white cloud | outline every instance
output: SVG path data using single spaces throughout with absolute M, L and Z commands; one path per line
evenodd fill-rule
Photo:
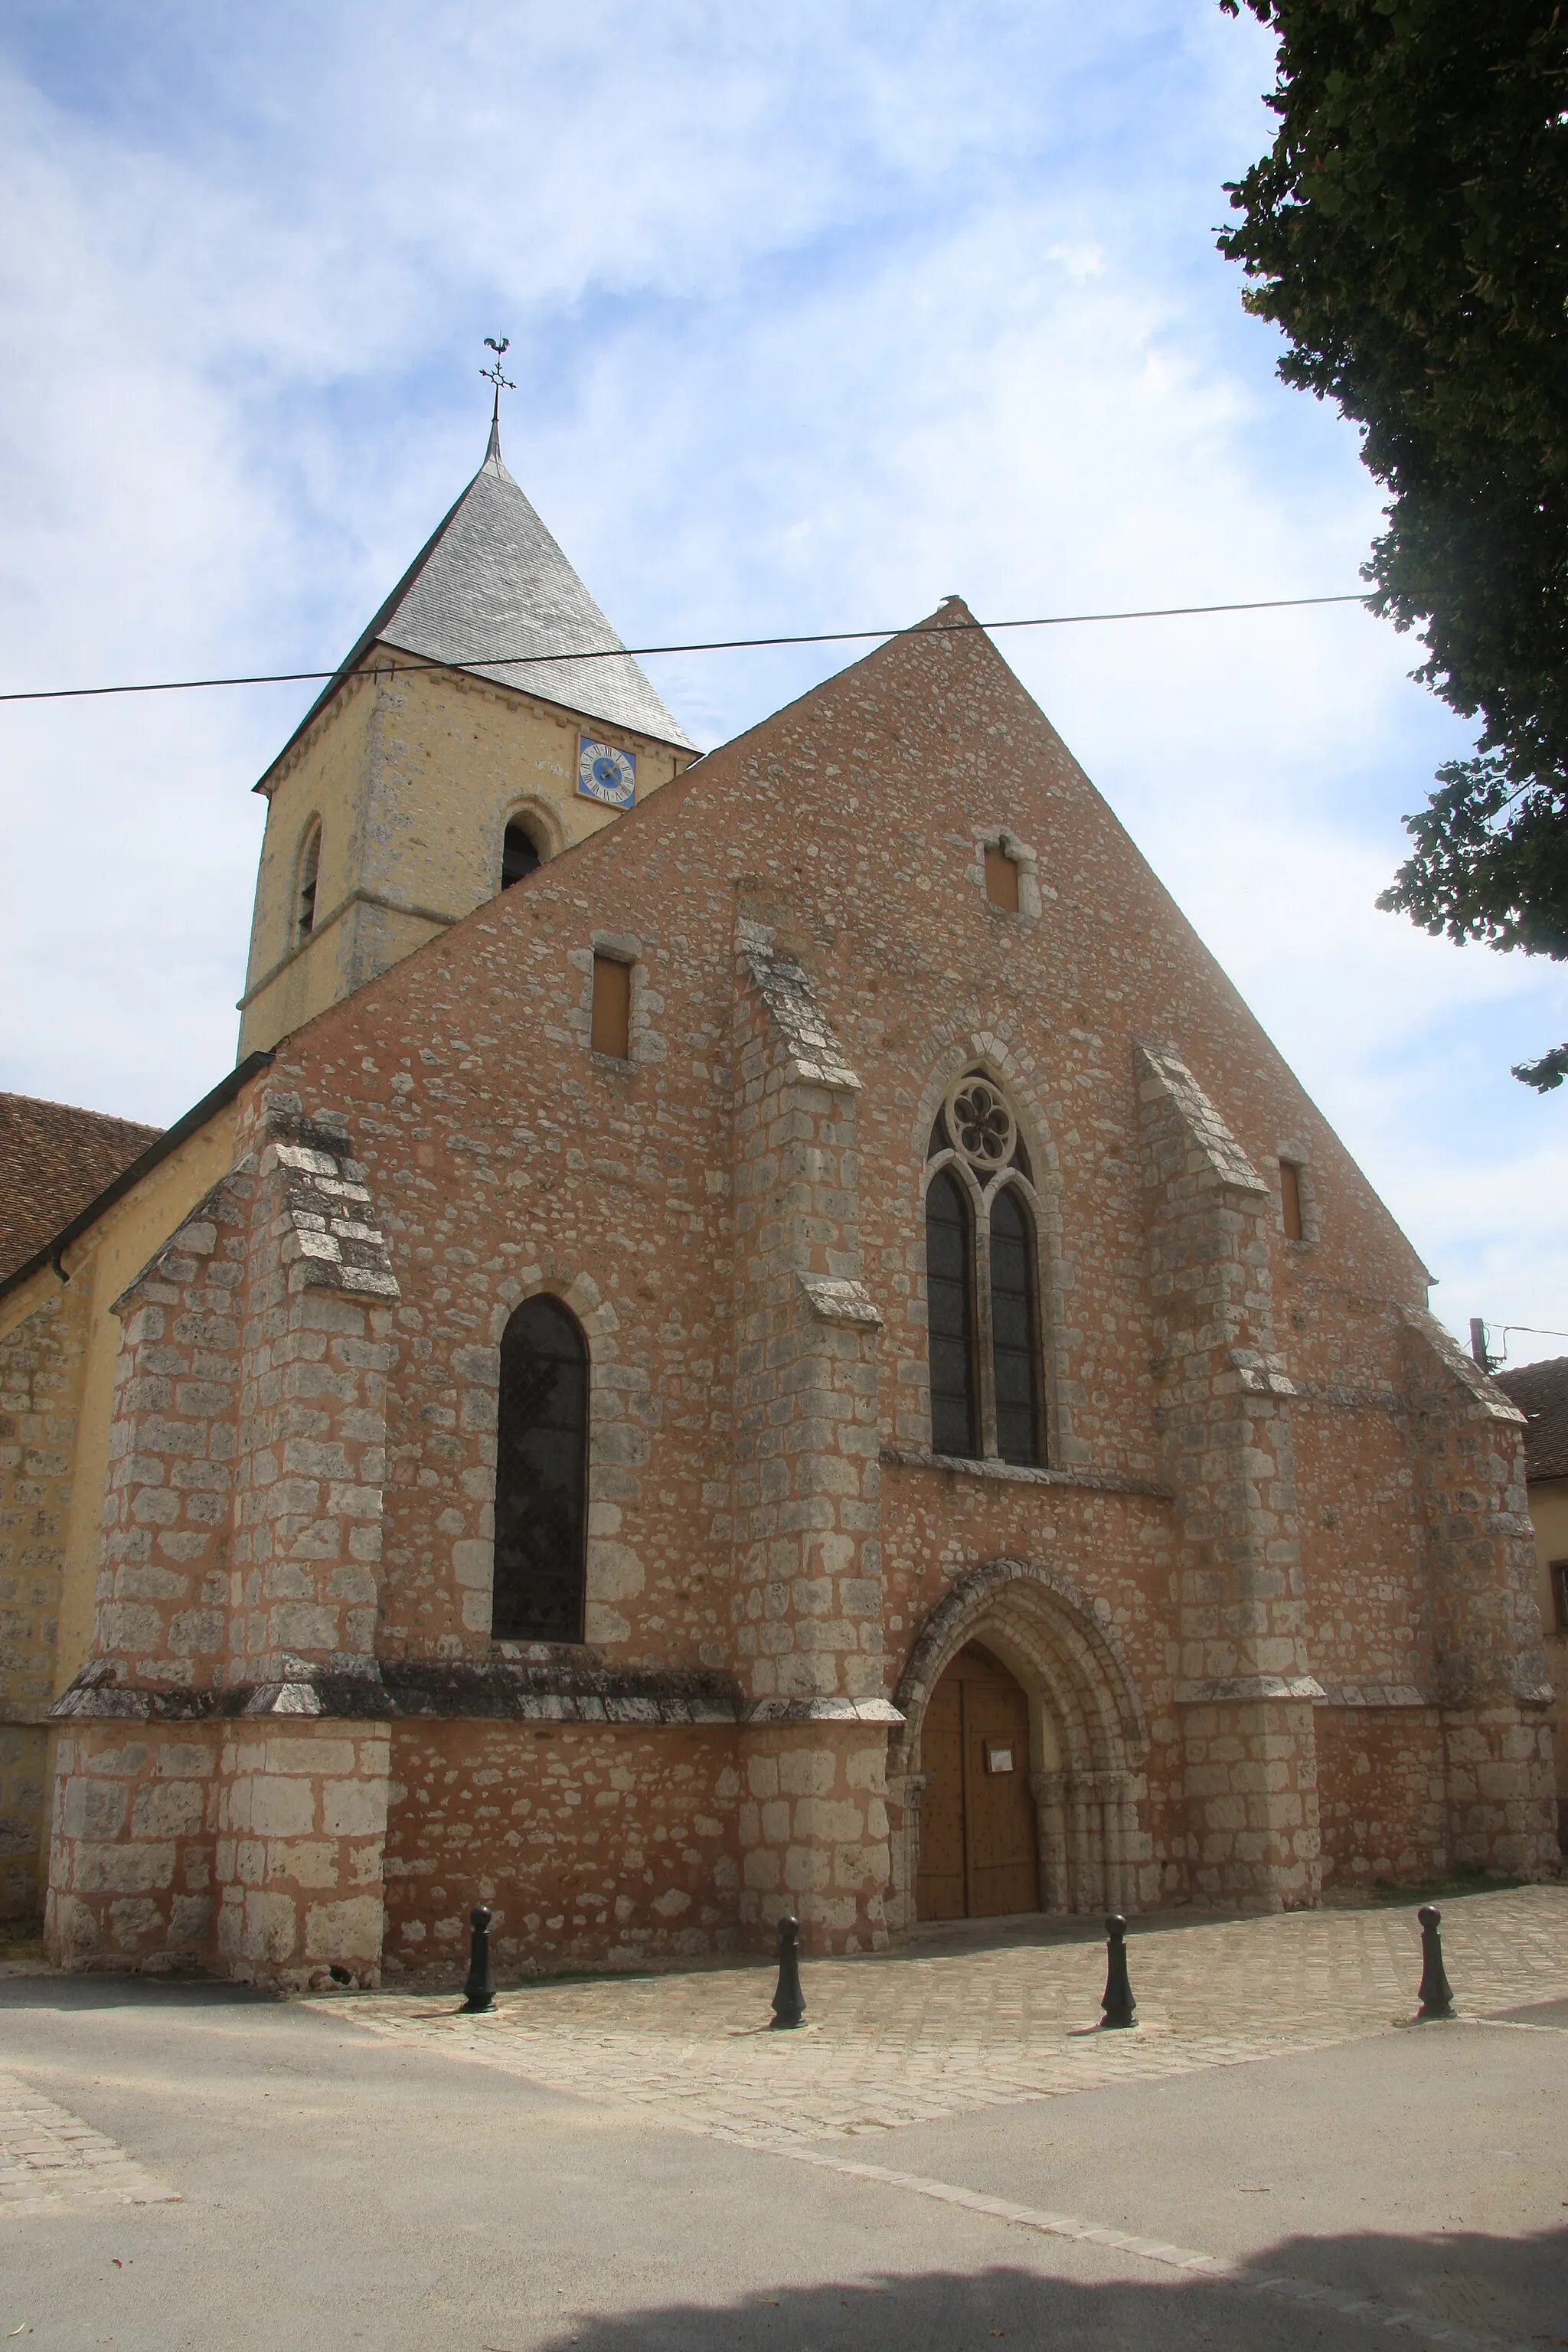
M 13 231 L 0 246 L 0 488 L 11 522 L 0 577 L 5 683 L 300 667 L 336 658 L 478 460 L 480 334 L 514 334 L 508 455 L 619 626 L 640 640 L 909 620 L 956 588 L 983 616 L 1352 588 L 1379 505 L 1342 424 L 1271 380 L 1271 339 L 1239 311 L 1240 278 L 1212 251 L 1221 186 L 1259 147 L 1269 47 L 1259 28 L 1164 0 L 893 8 L 889 0 L 748 13 L 698 0 L 650 11 L 616 0 L 291 5 L 216 18 L 174 5 L 132 16 L 92 2 L 69 16 L 23 7 L 0 88 L 0 153 Z M 1446 1310 L 1568 1325 L 1558 1210 L 1563 1100 L 1526 1096 L 1506 1065 L 1568 1033 L 1563 972 L 1431 941 L 1371 907 L 1402 851 L 1399 822 L 1461 734 L 1405 677 L 1415 653 L 1358 614 L 1321 612 L 1016 635 L 1001 643 L 1439 1272 Z M 307 698 L 308 689 L 0 709 L 0 982 L 10 1008 L 0 1084 L 167 1118 L 205 1089 L 230 1057 L 260 809 L 247 789 Z M 848 656 L 831 651 L 662 662 L 666 695 L 710 740 L 736 730 Z

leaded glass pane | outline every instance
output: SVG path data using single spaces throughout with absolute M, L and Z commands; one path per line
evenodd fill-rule
M 553 1298 L 541 1297 L 526 1302 L 510 1319 L 501 1341 L 492 1627 L 495 1638 L 578 1643 L 584 1638 L 587 1397 L 587 1356 L 581 1330 L 568 1310 Z
M 927 1305 L 932 1448 L 935 1452 L 972 1459 L 977 1454 L 971 1220 L 967 1204 L 955 1179 L 944 1171 L 934 1177 L 926 1196 Z
M 1034 1237 L 1027 1210 L 1014 1189 L 1007 1186 L 995 1196 L 991 1212 L 991 1297 L 997 1454 L 1005 1461 L 1025 1466 L 1037 1466 L 1040 1459 L 1037 1331 L 1034 1292 Z

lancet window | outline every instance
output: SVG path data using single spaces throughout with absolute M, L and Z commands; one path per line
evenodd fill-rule
M 1038 1467 L 1046 1458 L 1037 1203 L 1028 1156 L 1005 1092 L 986 1073 L 973 1069 L 955 1082 L 935 1120 L 930 1139 L 925 1202 L 929 1378 L 932 1452 Z
M 559 1299 L 541 1295 L 521 1304 L 508 1320 L 500 1346 L 500 1364 L 491 1632 L 497 1639 L 574 1643 L 584 1638 L 588 1352 L 580 1325 Z
M 321 845 L 321 828 L 319 820 L 312 819 L 301 845 L 299 860 L 295 915 L 296 944 L 302 945 L 310 938 L 315 928 L 317 894 Z

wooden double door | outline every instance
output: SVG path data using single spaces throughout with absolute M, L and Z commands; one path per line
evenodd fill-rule
M 1029 1787 L 1028 1701 L 1023 1688 L 999 1661 L 978 1643 L 971 1643 L 945 1670 L 929 1702 L 921 1736 L 921 1764 L 924 1776 L 915 1905 L 920 1919 L 936 1920 L 1034 1911 L 1040 1906 L 1036 1809 Z

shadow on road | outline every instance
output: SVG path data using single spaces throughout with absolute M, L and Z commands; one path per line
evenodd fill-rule
M 1376 2233 L 1281 2240 L 1253 2258 L 1253 2272 L 1309 2292 L 1260 2291 L 1180 2275 L 1102 2284 L 1049 2278 L 1007 2264 L 967 2273 L 943 2271 L 752 2294 L 725 2304 L 673 2303 L 606 2315 L 583 2311 L 542 2338 L 530 2328 L 509 2334 L 502 2323 L 483 2336 L 484 2352 L 728 2352 L 739 2347 L 813 2352 L 987 2352 L 998 2342 L 1058 2352 L 1197 2352 L 1197 2347 L 1242 2347 L 1272 2352 L 1372 2343 L 1395 2311 L 1425 2317 L 1436 2330 L 1462 2329 L 1484 2344 L 1563 2343 L 1568 2269 L 1567 2228 L 1514 2240 L 1471 2232 L 1405 2237 Z M 1379 2308 L 1358 2318 L 1340 2306 L 1344 2294 L 1376 2297 Z M 1331 2289 L 1334 2300 L 1314 2298 L 1312 2288 Z
M 79 2012 L 132 2008 L 192 2009 L 245 2006 L 277 2007 L 279 1996 L 257 1989 L 216 1979 L 86 1971 L 0 1977 L 0 2009 Z

